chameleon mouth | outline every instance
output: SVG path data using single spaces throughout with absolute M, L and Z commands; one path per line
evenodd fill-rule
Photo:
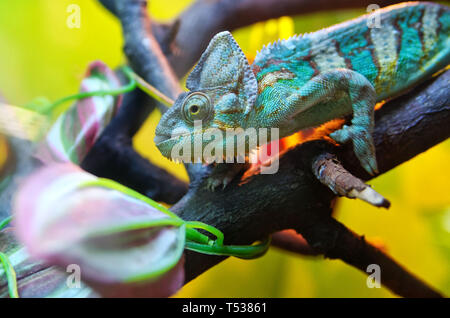
M 184 152 L 184 147 L 188 147 L 190 149 L 195 148 L 194 143 L 196 136 L 201 135 L 202 132 L 194 133 L 182 133 L 170 136 L 163 134 L 156 134 L 154 138 L 155 145 L 159 150 L 163 156 L 173 160 L 179 161 L 178 153 L 174 158 L 172 152 L 175 146 L 179 146 L 175 149 L 182 149 Z M 204 145 L 199 145 L 202 147 Z M 190 159 L 193 160 L 193 158 Z
M 174 146 L 181 143 L 182 144 L 187 141 L 185 139 L 191 135 L 187 134 L 181 134 L 173 136 L 165 135 L 157 135 L 159 134 L 155 135 L 154 140 L 156 146 L 164 157 L 171 158 L 171 152 Z
M 180 134 L 169 136 L 171 135 L 155 135 L 154 140 L 155 143 L 157 147 L 158 147 L 165 144 L 181 141 L 186 137 L 188 137 L 191 135 L 188 133 L 186 134 Z

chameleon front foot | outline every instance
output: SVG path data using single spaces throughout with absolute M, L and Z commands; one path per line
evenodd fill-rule
M 222 163 L 216 164 L 211 173 L 208 177 L 206 181 L 206 188 L 213 192 L 217 188 L 221 186 L 223 190 L 228 184 L 232 182 L 237 175 L 248 167 L 248 164 L 241 164 L 235 163 L 231 164 Z
M 371 176 L 378 174 L 378 170 L 375 153 L 375 148 L 371 134 L 369 129 L 360 127 L 355 125 L 347 126 L 349 125 L 344 125 L 342 128 L 330 134 L 330 137 L 334 140 L 339 143 L 346 143 L 351 140 L 353 143 L 354 151 L 362 166 Z

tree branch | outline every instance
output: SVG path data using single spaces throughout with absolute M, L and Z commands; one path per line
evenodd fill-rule
M 317 251 L 311 248 L 306 240 L 300 235 L 293 230 L 284 230 L 273 234 L 272 237 L 271 246 L 272 246 L 291 252 L 298 254 L 303 255 L 313 256 L 318 255 Z
M 381 283 L 395 293 L 404 297 L 432 297 L 430 298 L 443 297 L 440 293 L 429 287 L 422 281 L 405 269 L 383 252 L 376 247 L 367 242 L 363 236 L 359 236 L 334 219 L 330 218 L 328 220 L 322 219 L 307 227 L 302 226 L 299 230 L 305 237 L 310 244 L 315 247 L 323 253 L 325 257 L 336 259 L 340 259 L 365 273 L 369 265 L 374 264 L 378 265 L 381 270 Z
M 402 296 L 415 297 L 441 296 L 437 292 L 419 280 L 378 249 L 353 233 L 331 217 L 331 204 L 336 195 L 316 179 L 312 167 L 315 159 L 327 153 L 336 155 L 348 171 L 365 181 L 369 179 L 355 157 L 351 146 L 336 147 L 321 140 L 302 144 L 286 153 L 280 160 L 280 169 L 276 175 L 257 175 L 242 186 L 238 186 L 239 180 L 235 180 L 223 191 L 211 192 L 206 189 L 205 179 L 210 169 L 198 169 L 196 179 L 192 181 L 188 193 L 171 209 L 185 219 L 202 221 L 224 231 L 227 243 L 238 244 L 247 244 L 281 230 L 293 228 L 303 236 L 314 251 L 331 258 L 338 258 L 364 272 L 369 264 L 375 263 L 381 266 L 384 278 L 382 284 Z M 436 79 L 415 89 L 412 93 L 388 103 L 376 113 L 376 125 L 374 135 L 380 172 L 384 173 L 450 136 L 450 120 L 448 84 L 450 73 L 446 72 Z M 224 29 L 231 29 L 261 20 L 286 14 L 303 13 L 321 9 L 326 5 L 327 9 L 354 5 L 355 1 L 344 1 L 337 5 L 335 1 L 297 1 L 298 10 L 292 7 L 293 1 L 277 1 L 276 5 L 269 5 L 272 1 L 222 1 L 198 1 L 180 16 L 180 30 L 176 38 L 176 44 L 183 54 L 168 54 L 171 63 L 179 76 L 185 73 L 194 63 L 213 34 Z M 147 66 L 153 59 L 165 59 L 156 43 L 152 38 L 149 45 L 142 46 L 142 40 L 149 38 L 150 21 L 143 11 L 146 1 L 115 1 L 101 0 L 108 7 L 121 18 L 126 40 L 125 50 L 137 72 L 155 86 L 167 69 L 168 63 L 161 62 Z M 186 281 L 191 280 L 225 258 L 199 254 L 186 251 Z M 173 72 L 168 72 L 169 82 L 173 84 Z M 163 87 L 171 89 L 176 93 L 175 85 L 170 84 Z M 190 25 L 184 20 L 192 20 L 194 24 Z M 262 2 L 261 11 L 257 9 Z
M 83 169 L 98 176 L 112 179 L 119 182 L 156 200 L 171 203 L 177 202 L 187 190 L 187 184 L 179 180 L 141 156 L 133 149 L 132 138 L 139 129 L 149 114 L 157 106 L 162 113 L 166 110 L 165 106 L 150 98 L 140 91 L 136 91 L 126 94 L 118 113 L 102 134 L 81 165 Z M 128 0 L 126 1 L 101 1 L 107 8 L 117 15 L 121 22 L 125 41 L 124 50 L 134 71 L 159 90 L 174 99 L 181 91 L 178 82 L 151 31 L 151 24 L 146 9 L 146 1 L 136 0 Z
M 294 228 L 306 239 L 312 248 L 329 257 L 338 258 L 365 272 L 367 261 L 378 261 L 384 274 L 392 280 L 384 279 L 383 284 L 400 295 L 424 297 L 439 294 L 428 287 L 375 247 L 365 242 L 371 248 L 361 247 L 361 239 L 353 234 L 341 224 L 331 218 L 331 203 L 335 196 L 329 189 L 321 184 L 314 175 L 311 168 L 313 160 L 324 153 L 337 153 L 340 161 L 357 176 L 365 180 L 370 178 L 360 166 L 350 146 L 336 148 L 323 140 L 304 143 L 296 147 L 280 158 L 280 169 L 275 175 L 257 175 L 240 187 L 237 179 L 223 191 L 211 192 L 207 191 L 204 179 L 192 185 L 187 194 L 171 209 L 187 220 L 198 220 L 217 227 L 225 233 L 227 243 L 238 244 L 247 244 L 280 230 Z M 450 79 L 450 70 L 437 78 L 419 87 L 413 92 L 403 97 L 387 103 L 376 114 L 376 124 L 374 135 L 380 172 L 383 173 L 444 140 L 450 136 L 450 94 L 446 88 Z M 186 267 L 186 280 L 189 281 L 225 258 L 215 257 L 187 252 Z M 365 254 L 358 254 L 352 247 L 358 246 Z M 351 245 L 342 245 L 345 240 L 353 241 Z
M 163 93 L 173 99 L 175 99 L 181 91 L 178 81 L 171 68 L 152 32 L 150 19 L 147 13 L 147 1 L 143 0 L 128 0 L 126 1 L 115 1 L 115 11 L 121 23 L 125 42 L 124 51 L 133 69 L 136 73 Z

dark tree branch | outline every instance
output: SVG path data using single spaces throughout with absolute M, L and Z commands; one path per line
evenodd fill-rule
M 397 263 L 391 258 L 379 249 L 367 242 L 363 236 L 359 236 L 334 219 L 331 218 L 327 219 L 320 219 L 306 227 L 303 225 L 297 229 L 305 236 L 308 242 L 326 257 L 334 259 L 340 259 L 365 273 L 369 265 L 374 264 L 378 265 L 381 270 L 381 283 L 395 293 L 404 297 L 442 297 L 442 295 L 427 285 Z
M 361 247 L 361 239 L 331 217 L 331 203 L 335 196 L 329 189 L 321 184 L 314 175 L 311 168 L 313 160 L 324 153 L 336 152 L 344 167 L 348 168 L 357 176 L 365 180 L 370 179 L 360 166 L 349 145 L 338 149 L 324 141 L 313 141 L 298 146 L 284 155 L 280 160 L 280 170 L 275 175 L 257 175 L 242 186 L 238 186 L 239 180 L 234 181 L 225 191 L 210 192 L 206 189 L 204 181 L 192 184 L 187 194 L 172 209 L 184 219 L 201 221 L 217 227 L 225 233 L 227 243 L 238 244 L 250 243 L 280 230 L 294 228 L 306 239 L 312 248 L 329 257 L 338 258 L 365 272 L 365 264 L 369 261 L 378 260 L 386 279 L 382 282 L 387 287 L 402 296 L 429 296 L 438 294 L 414 277 L 375 247 L 365 242 L 368 247 Z M 374 135 L 380 172 L 383 173 L 444 140 L 450 136 L 450 95 L 447 89 L 450 78 L 450 70 L 436 79 L 421 86 L 406 96 L 387 103 L 376 114 L 376 125 Z M 187 282 L 225 258 L 187 252 L 186 267 Z M 345 240 L 350 240 L 352 245 L 341 245 Z M 354 248 L 359 246 L 356 251 L 364 251 L 361 255 L 357 253 Z
M 336 155 L 345 167 L 354 175 L 366 181 L 370 178 L 361 168 L 349 146 L 336 148 L 322 140 L 302 144 L 288 152 L 280 159 L 280 171 L 274 175 L 257 175 L 240 187 L 237 179 L 223 191 L 211 192 L 206 189 L 205 179 L 210 169 L 198 169 L 196 178 L 191 184 L 188 193 L 171 209 L 185 219 L 202 221 L 217 227 L 225 233 L 226 243 L 247 244 L 281 230 L 293 228 L 303 236 L 314 251 L 327 257 L 340 259 L 364 272 L 368 264 L 376 263 L 381 266 L 385 286 L 402 296 L 441 296 L 419 280 L 381 251 L 353 233 L 331 217 L 331 204 L 336 196 L 316 179 L 312 167 L 315 159 L 327 153 Z M 418 88 L 404 97 L 386 104 L 376 115 L 376 126 L 374 135 L 380 172 L 384 173 L 450 136 L 450 119 L 448 85 L 450 71 L 431 82 Z M 178 75 L 184 74 L 193 64 L 213 34 L 224 29 L 231 29 L 261 20 L 286 14 L 304 13 L 325 8 L 332 9 L 356 5 L 355 1 L 343 1 L 338 4 L 334 1 L 297 1 L 298 10 L 292 7 L 294 1 L 277 1 L 276 5 L 267 5 L 273 1 L 198 1 L 180 17 L 180 30 L 176 38 L 176 44 L 183 54 L 169 54 L 169 58 Z M 160 62 L 147 66 L 153 59 L 164 60 L 161 50 L 148 32 L 151 28 L 149 18 L 143 11 L 146 1 L 115 1 L 101 0 L 122 22 L 126 44 L 125 50 L 133 66 L 139 74 L 155 86 L 168 69 L 168 63 Z M 188 252 L 186 254 L 186 281 L 191 280 L 225 258 Z M 169 96 L 174 97 L 178 91 L 173 79 L 173 73 L 168 71 L 169 85 L 160 86 L 173 92 Z M 185 20 L 201 21 L 201 25 L 195 23 L 190 26 Z M 261 2 L 266 9 L 256 9 Z M 159 39 L 171 39 L 160 35 Z M 244 6 L 253 3 L 252 7 Z
M 187 191 L 187 184 L 172 176 L 164 170 L 152 164 L 133 149 L 132 138 L 139 129 L 151 111 L 157 106 L 163 113 L 167 107 L 149 98 L 142 91 L 137 90 L 126 94 L 118 113 L 102 134 L 81 165 L 83 169 L 98 176 L 113 179 L 156 200 L 171 203 L 177 202 Z M 179 94 L 180 90 L 178 82 L 151 31 L 151 23 L 146 11 L 146 1 L 134 0 L 126 1 L 101 1 L 105 6 L 120 18 L 125 40 L 124 50 L 134 71 L 162 92 L 173 98 Z
M 273 234 L 272 237 L 271 246 L 277 247 L 286 251 L 292 252 L 298 254 L 303 255 L 314 256 L 320 254 L 312 248 L 304 238 L 293 230 L 284 230 Z
M 178 81 L 153 34 L 151 30 L 151 21 L 146 11 L 147 5 L 147 1 L 143 0 L 129 0 L 125 1 L 115 1 L 115 11 L 121 23 L 125 41 L 124 51 L 132 67 L 136 73 L 163 93 L 173 99 L 175 99 L 181 91 Z

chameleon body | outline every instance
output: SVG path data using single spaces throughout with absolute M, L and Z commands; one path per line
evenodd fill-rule
M 352 115 L 351 125 L 346 125 L 329 136 L 339 143 L 352 141 L 356 155 L 367 172 L 371 174 L 378 173 L 372 134 L 374 123 L 374 107 L 377 102 L 399 95 L 448 65 L 450 61 L 450 9 L 442 5 L 424 2 L 408 2 L 384 8 L 367 15 L 312 33 L 297 36 L 268 45 L 257 54 L 253 64 L 249 64 L 243 53 L 229 32 L 221 32 L 214 37 L 186 81 L 189 92 L 181 94 L 171 109 L 165 113 L 156 129 L 155 143 L 164 156 L 171 157 L 171 151 L 176 143 L 193 143 L 196 135 L 193 124 L 195 120 L 202 120 L 202 131 L 211 128 L 225 129 L 243 127 L 268 128 L 277 127 L 281 138 L 305 128 L 317 126 L 330 120 Z M 379 25 L 369 25 L 378 19 Z

